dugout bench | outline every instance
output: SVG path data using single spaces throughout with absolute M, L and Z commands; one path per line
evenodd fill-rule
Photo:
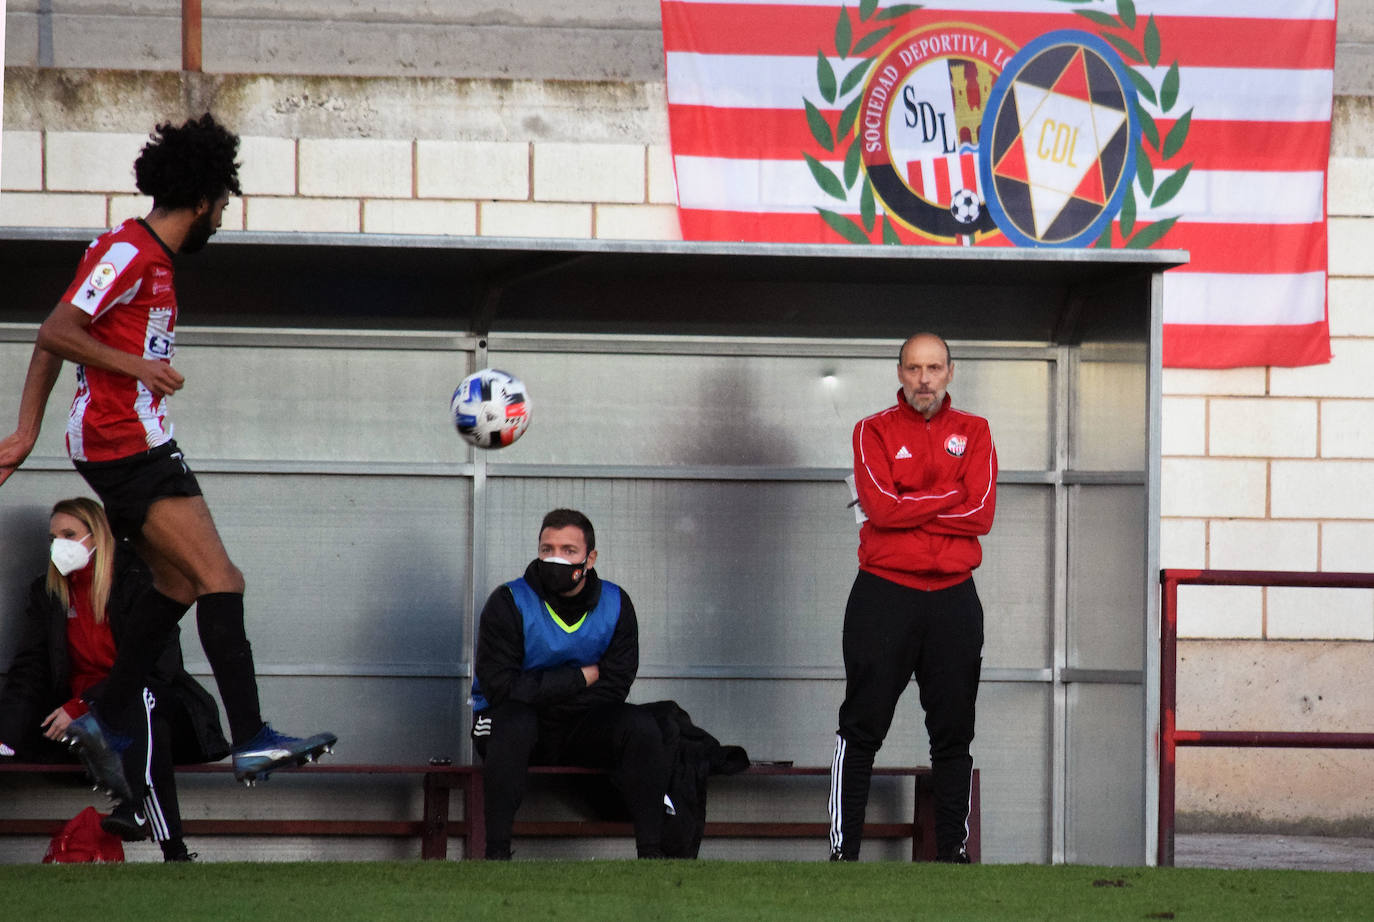
M 464 857 L 477 857 L 485 854 L 485 826 L 483 816 L 483 779 L 481 765 L 398 765 L 322 762 L 291 770 L 292 775 L 418 775 L 423 791 L 423 817 L 417 820 L 225 819 L 183 819 L 186 837 L 240 836 L 361 837 L 419 838 L 422 859 L 447 859 L 449 838 L 464 839 Z M 936 853 L 932 775 L 929 767 L 874 767 L 873 776 L 911 777 L 915 804 L 911 822 L 866 823 L 864 839 L 911 839 L 911 861 L 933 861 Z M 813 838 L 824 844 L 829 832 L 829 822 L 794 822 L 769 820 L 711 821 L 709 799 L 705 838 Z M 515 823 L 514 838 L 557 837 L 561 838 L 634 837 L 630 823 L 613 821 L 523 819 Z M 0 816 L 0 836 L 52 836 L 67 819 L 19 819 Z M 780 777 L 828 776 L 831 768 L 754 764 L 730 780 L 767 776 Z M 85 770 L 77 764 L 0 763 L 0 797 L 5 775 L 79 774 Z M 967 852 L 974 863 L 981 859 L 979 771 L 973 771 Z M 566 766 L 531 766 L 532 776 L 602 775 L 601 770 Z M 187 774 L 230 774 L 229 762 L 178 766 L 176 771 Z M 463 794 L 463 819 L 451 818 L 451 793 L 456 790 Z

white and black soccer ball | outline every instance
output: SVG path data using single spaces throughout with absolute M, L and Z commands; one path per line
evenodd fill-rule
M 528 429 L 531 408 L 524 384 L 511 374 L 494 368 L 486 368 L 468 375 L 455 390 L 451 402 L 451 418 L 460 436 L 469 443 L 480 448 L 502 448 L 515 442 Z
M 959 189 L 953 194 L 950 209 L 951 214 L 958 223 L 968 225 L 973 224 L 978 220 L 980 213 L 980 203 L 976 193 L 968 189 Z

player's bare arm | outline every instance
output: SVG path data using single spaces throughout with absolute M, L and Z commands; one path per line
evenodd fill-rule
M 165 397 L 180 389 L 184 383 L 184 377 L 165 362 L 147 359 L 124 352 L 100 342 L 90 335 L 88 329 L 92 318 L 74 304 L 59 303 L 40 328 L 38 335 L 39 346 L 63 358 L 89 366 L 126 375 L 141 382 L 157 397 Z
M 36 345 L 31 357 L 20 402 L 17 427 L 14 432 L 0 441 L 0 484 L 4 483 L 31 453 L 39 434 L 46 405 L 62 367 L 62 358 Z

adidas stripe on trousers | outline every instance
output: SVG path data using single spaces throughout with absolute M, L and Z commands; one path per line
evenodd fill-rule
M 916 590 L 860 570 L 854 582 L 845 611 L 842 642 L 847 692 L 840 708 L 830 792 L 831 849 L 850 859 L 859 856 L 874 759 L 890 728 L 898 701 L 914 676 L 928 732 L 936 809 L 936 849 L 941 856 L 956 853 L 967 841 L 972 764 L 969 747 L 973 739 L 983 637 L 983 611 L 972 579 L 935 592 Z
M 121 755 L 123 770 L 138 802 L 136 806 L 148 822 L 150 837 L 159 842 L 182 836 L 182 825 L 176 788 L 172 747 L 171 705 L 159 706 L 157 695 L 162 694 L 167 701 L 173 700 L 173 693 L 156 684 L 140 689 L 139 706 L 130 737 L 130 744 Z

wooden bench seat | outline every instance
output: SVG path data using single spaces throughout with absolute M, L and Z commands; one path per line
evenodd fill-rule
M 480 857 L 486 852 L 481 765 L 410 765 L 352 764 L 327 761 L 292 770 L 292 775 L 414 775 L 422 779 L 423 815 L 419 820 L 185 819 L 183 825 L 186 836 L 348 836 L 420 839 L 422 859 L 447 859 L 449 838 L 463 839 L 465 857 Z M 913 861 L 929 861 L 935 858 L 934 807 L 931 773 L 929 767 L 874 767 L 873 776 L 911 777 L 914 785 L 914 808 L 911 822 L 866 823 L 865 839 L 911 839 Z M 709 818 L 709 802 L 705 838 L 809 838 L 825 841 L 829 831 L 829 823 L 763 820 L 720 821 Z M 562 838 L 633 837 L 629 822 L 524 819 L 515 822 L 514 837 L 557 837 Z M 66 819 L 17 819 L 0 817 L 0 835 L 52 836 Z M 829 776 L 830 767 L 802 767 L 757 763 L 728 781 L 764 776 L 787 777 Z M 82 774 L 80 765 L 0 762 L 0 798 L 5 775 Z M 972 861 L 980 861 L 979 773 L 974 770 L 968 849 Z M 530 770 L 534 776 L 601 775 L 601 770 L 566 766 L 533 766 Z M 228 762 L 176 767 L 179 774 L 228 774 L 232 770 Z M 450 816 L 451 791 L 463 792 L 463 819 Z

